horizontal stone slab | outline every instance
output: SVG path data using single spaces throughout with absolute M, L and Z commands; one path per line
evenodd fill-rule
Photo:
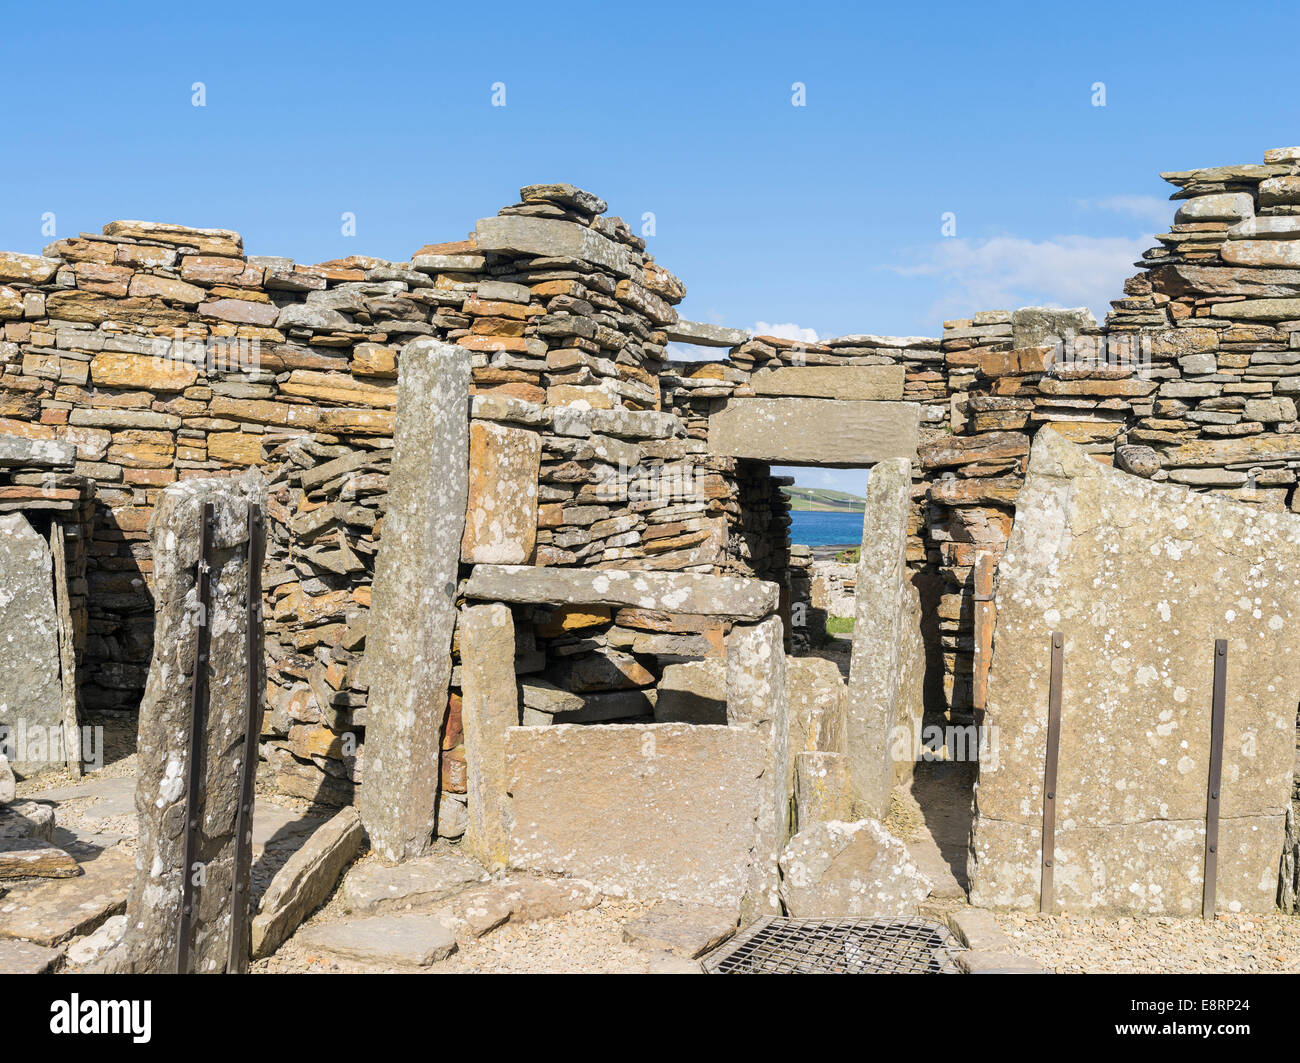
M 1270 238 L 1229 240 L 1221 249 L 1221 257 L 1225 262 L 1239 265 L 1263 267 L 1300 267 L 1300 241 L 1278 238 L 1279 233 L 1271 233 Z
M 758 396 L 796 396 L 851 400 L 902 400 L 904 391 L 905 367 L 900 364 L 869 366 L 818 366 L 784 367 L 761 370 L 753 375 L 751 385 Z
M 546 605 L 599 604 L 706 615 L 723 615 L 744 620 L 760 619 L 776 611 L 780 592 L 777 583 L 704 574 L 613 569 L 585 570 L 522 566 L 476 565 L 465 588 L 465 596 L 472 599 Z
M 677 342 L 706 346 L 728 348 L 737 346 L 747 341 L 751 334 L 745 330 L 691 321 L 680 320 L 666 328 L 668 341 Z
M 630 251 L 589 227 L 562 220 L 509 215 L 480 219 L 475 229 L 475 242 L 480 252 L 511 253 L 521 255 L 578 259 L 610 270 L 621 277 L 635 277 L 641 273 L 640 265 Z
M 0 435 L 0 467 L 17 467 L 28 466 L 48 468 L 70 468 L 76 461 L 76 446 L 72 443 L 49 439 L 32 439 L 20 436 Z
M 1247 320 L 1287 320 L 1300 319 L 1300 298 L 1284 298 L 1280 299 L 1255 299 L 1236 302 L 1212 304 L 1212 312 L 1214 316 Z
M 890 458 L 916 458 L 919 435 L 920 407 L 914 403 L 879 401 L 849 401 L 820 398 L 730 398 L 709 419 L 708 451 L 715 455 L 747 458 L 776 463 L 852 467 L 868 466 Z

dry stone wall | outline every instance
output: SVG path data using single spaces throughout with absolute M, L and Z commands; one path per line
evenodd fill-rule
M 946 323 L 940 337 L 891 337 L 864 333 L 806 344 L 678 319 L 685 287 L 597 197 L 565 185 L 534 186 L 463 240 L 420 247 L 405 263 L 358 256 L 310 266 L 245 253 L 238 233 L 128 221 L 53 244 L 40 256 L 0 254 L 0 433 L 75 445 L 75 472 L 94 485 L 94 525 L 86 541 L 85 701 L 97 710 L 136 706 L 152 642 L 151 563 L 145 527 L 160 490 L 175 480 L 264 467 L 269 484 L 267 761 L 281 789 L 334 804 L 352 801 L 361 772 L 369 684 L 365 665 L 375 555 L 383 539 L 400 348 L 425 335 L 471 352 L 470 481 L 460 575 L 481 564 L 577 569 L 625 568 L 755 577 L 781 584 L 783 617 L 809 593 L 808 556 L 790 546 L 788 509 L 766 461 L 710 439 L 712 423 L 731 403 L 838 400 L 826 409 L 916 431 L 906 559 L 920 596 L 927 647 L 926 699 L 930 708 L 970 713 L 987 654 L 974 629 L 976 570 L 1003 553 L 1034 432 L 1045 423 L 1125 470 L 1274 508 L 1294 508 L 1300 434 L 1294 397 L 1300 378 L 1300 149 L 1279 149 L 1258 164 L 1165 175 L 1176 186 L 1177 216 L 1101 327 L 1084 311 L 988 311 Z M 546 690 L 615 663 L 625 689 L 654 686 L 621 661 L 654 638 L 725 635 L 725 618 L 616 609 L 594 621 L 545 606 L 516 608 L 516 665 L 535 689 L 521 699 L 521 712 L 570 711 Z M 454 670 L 442 737 L 442 831 L 464 831 L 465 781 L 458 672 Z M 858 449 L 799 458 L 844 465 L 879 458 L 866 422 Z M 669 360 L 669 343 L 714 349 L 712 361 Z M 652 672 L 674 665 L 673 654 L 647 654 Z

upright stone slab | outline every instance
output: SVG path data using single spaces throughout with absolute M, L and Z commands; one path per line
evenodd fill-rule
M 387 505 L 377 559 L 367 645 L 369 693 L 365 750 L 366 764 L 358 804 L 374 851 L 385 861 L 395 862 L 426 852 L 433 838 L 439 782 L 440 737 L 447 704 L 458 570 L 468 491 L 468 438 L 470 355 L 466 349 L 422 338 L 405 345 L 400 359 L 396 424 Z
M 63 764 L 62 709 L 57 618 L 50 549 L 44 538 L 18 512 L 0 516 L 0 753 L 6 754 L 17 774 L 26 775 Z
M 789 732 L 783 628 L 780 618 L 774 616 L 755 624 L 736 624 L 726 638 L 727 664 L 727 719 L 729 726 L 754 728 L 763 739 L 766 763 L 762 783 L 763 799 L 757 822 L 757 835 L 747 894 L 741 912 L 746 919 L 780 912 L 778 860 L 789 834 L 792 776 L 789 759 Z
M 1195 916 L 1201 911 L 1215 638 L 1228 639 L 1226 706 L 1217 892 L 1218 910 L 1268 912 L 1274 908 L 1294 761 L 1296 705 L 1300 698 L 1300 658 L 1294 636 L 1300 617 L 1300 518 L 1136 477 L 1100 465 L 1051 429 L 1037 433 L 1008 548 L 998 569 L 997 617 L 986 713 L 998 754 L 981 762 L 970 864 L 972 902 L 989 908 L 1039 907 L 1043 778 L 1052 631 L 1065 636 L 1057 797 L 1054 894 L 1057 910 Z
M 461 614 L 459 645 L 461 658 L 462 724 L 464 732 L 469 820 L 463 844 L 488 870 L 498 870 L 507 866 L 511 816 L 506 767 L 506 739 L 509 729 L 520 724 L 515 662 L 515 634 L 511 608 L 501 603 L 467 606 Z
M 565 725 L 511 728 L 506 741 L 514 817 L 510 845 L 511 867 L 585 878 L 608 894 L 647 899 L 672 899 L 736 908 L 750 887 L 757 821 L 768 805 L 766 744 L 755 728 L 672 723 L 637 725 Z
M 265 504 L 265 485 L 257 473 L 238 479 L 229 477 L 185 480 L 168 486 L 160 495 L 148 528 L 154 568 L 155 629 L 154 651 L 139 718 L 136 806 L 139 828 L 135 877 L 128 900 L 125 936 L 102 960 L 105 971 L 155 973 L 174 972 L 185 844 L 186 786 L 193 684 L 198 638 L 198 602 L 195 576 L 200 554 L 199 536 L 204 502 L 214 504 L 215 522 L 211 532 L 212 555 L 207 721 L 204 737 L 203 801 L 198 855 L 203 881 L 196 894 L 192 971 L 213 974 L 225 970 L 230 932 L 230 898 L 237 847 L 236 828 L 249 676 L 247 657 L 248 503 Z
M 902 735 L 910 734 L 922 710 L 924 647 L 920 631 L 919 593 L 907 578 L 905 557 L 911 489 L 911 463 L 896 459 L 873 466 L 868 484 L 855 596 L 855 619 L 847 703 L 847 747 L 855 815 L 882 819 L 888 814 L 891 789 L 910 764 L 908 746 L 898 744 Z
M 541 453 L 541 438 L 538 433 L 488 422 L 474 422 L 470 427 L 469 497 L 461 549 L 465 563 L 525 564 L 531 561 L 536 540 L 538 511 L 538 477 Z

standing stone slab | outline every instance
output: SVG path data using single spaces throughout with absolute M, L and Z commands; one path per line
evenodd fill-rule
M 768 462 L 828 466 L 861 467 L 892 458 L 915 458 L 918 448 L 920 407 L 917 403 L 882 401 L 846 401 L 828 398 L 743 398 L 725 399 L 709 419 L 708 449 L 710 454 L 754 459 Z
M 135 879 L 129 896 L 127 927 L 121 943 L 103 958 L 108 971 L 151 973 L 174 971 L 185 837 L 186 785 L 193 678 L 197 655 L 199 606 L 195 578 L 203 504 L 212 502 L 216 519 L 211 531 L 212 556 L 207 721 L 204 737 L 203 803 L 197 860 L 203 865 L 203 886 L 196 891 L 192 969 L 200 974 L 225 970 L 230 931 L 230 903 L 237 846 L 236 827 L 247 701 L 248 503 L 265 503 L 265 485 L 257 473 L 245 477 L 184 480 L 165 488 L 148 527 L 154 568 L 155 636 L 153 656 L 140 711 L 136 802 L 139 830 Z
M 981 763 L 970 864 L 973 902 L 984 907 L 1037 908 L 1039 901 L 1043 775 L 1052 631 L 1064 633 L 1061 733 L 1057 789 L 1055 897 L 1058 910 L 1191 915 L 1201 912 L 1214 640 L 1228 639 L 1227 691 L 1217 898 L 1219 911 L 1272 911 L 1293 769 L 1296 703 L 1300 698 L 1300 657 L 1293 640 L 1300 613 L 1300 518 L 1156 483 L 1101 466 L 1049 428 L 1037 434 L 1011 537 L 998 571 L 996 632 L 988 693 L 988 723 L 996 727 L 997 757 Z
M 465 563 L 524 564 L 531 560 L 536 540 L 538 509 L 538 480 L 541 452 L 541 438 L 538 433 L 488 422 L 474 422 L 470 429 L 469 472 L 469 495 L 460 557 Z
M 608 894 L 648 899 L 670 899 L 735 908 L 749 888 L 757 822 L 769 801 L 763 777 L 768 753 L 762 736 L 755 729 L 671 724 L 583 726 L 569 725 L 511 729 L 506 742 L 514 816 L 510 847 L 512 867 L 585 878 Z
M 847 702 L 847 747 L 855 814 L 883 819 L 888 814 L 891 789 L 911 764 L 905 752 L 900 763 L 894 739 L 911 732 L 922 710 L 924 647 L 921 635 L 919 594 L 907 578 L 905 557 L 911 488 L 910 463 L 895 459 L 872 467 L 867 490 L 862 542 L 855 592 L 855 618 Z
M 62 693 L 59 670 L 58 624 L 53 586 L 51 554 L 47 543 L 18 512 L 0 516 L 0 748 L 19 775 L 31 775 L 46 768 L 62 765 Z
M 424 853 L 433 838 L 439 782 L 440 738 L 447 702 L 458 568 L 468 493 L 468 438 L 470 355 L 466 349 L 419 338 L 404 347 L 399 368 L 397 417 L 387 505 L 374 579 L 367 672 L 370 686 L 367 715 L 366 764 L 358 805 L 374 851 L 385 861 L 394 862 Z
M 749 888 L 741 909 L 746 921 L 762 914 L 780 914 L 778 857 L 789 835 L 790 803 L 793 780 L 790 762 L 789 732 L 783 628 L 780 617 L 770 617 L 757 624 L 736 624 L 726 638 L 727 664 L 727 718 L 729 726 L 754 728 L 764 743 L 765 765 L 762 782 L 763 799 L 759 814 Z
M 459 645 L 461 654 L 462 712 L 467 776 L 469 821 L 464 840 L 465 847 L 491 871 L 507 866 L 511 814 L 506 767 L 506 737 L 509 729 L 520 724 L 515 667 L 515 632 L 512 612 L 508 606 L 495 603 L 465 607 L 461 617 Z

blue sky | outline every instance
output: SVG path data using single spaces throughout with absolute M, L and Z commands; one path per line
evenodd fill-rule
M 9 94 L 0 182 L 0 249 L 39 251 L 44 218 L 64 237 L 124 217 L 239 229 L 249 251 L 312 261 L 358 252 L 402 260 L 424 242 L 463 238 L 477 218 L 515 200 L 521 184 L 565 180 L 596 192 L 639 230 L 644 212 L 654 212 L 653 254 L 688 285 L 683 316 L 741 327 L 765 325 L 822 337 L 854 332 L 936 335 L 943 318 L 1036 303 L 1106 307 L 1152 234 L 1173 218 L 1158 171 L 1260 160 L 1266 148 L 1300 142 L 1300 99 L 1293 60 L 1269 47 L 1300 35 L 1300 4 L 1259 2 L 1237 13 L 1220 3 L 957 4 L 661 3 L 650 5 L 426 4 L 8 5 L 0 51 Z M 956 237 L 940 235 L 945 212 L 955 214 Z M 793 83 L 805 84 L 806 106 L 792 107 Z M 356 236 L 342 235 L 342 213 L 355 214 Z M 505 107 L 492 107 L 493 83 L 505 84 Z M 192 106 L 193 83 L 203 82 L 206 106 Z M 1105 107 L 1093 106 L 1095 82 L 1105 83 Z

